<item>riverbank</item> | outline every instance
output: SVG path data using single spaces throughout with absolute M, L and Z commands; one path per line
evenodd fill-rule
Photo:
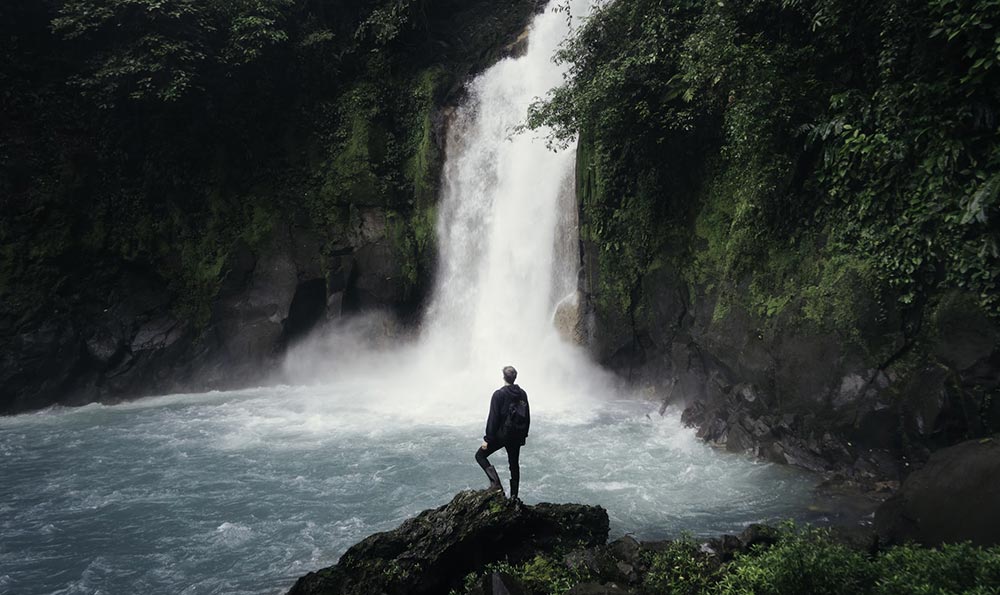
M 690 595 L 750 593 L 761 594 L 850 593 L 891 594 L 926 592 L 972 593 L 1000 582 L 1000 547 L 982 548 L 971 545 L 947 545 L 934 549 L 911 545 L 885 547 L 873 532 L 855 528 L 811 529 L 787 524 L 780 527 L 751 524 L 740 533 L 704 540 L 681 537 L 673 540 L 639 541 L 627 535 L 607 543 L 608 517 L 604 508 L 573 504 L 542 504 L 530 506 L 506 499 L 499 491 L 462 491 L 447 505 L 421 513 L 392 531 L 372 535 L 348 550 L 337 564 L 298 579 L 288 595 L 386 593 L 476 595 L 527 594 L 621 595 L 670 592 Z

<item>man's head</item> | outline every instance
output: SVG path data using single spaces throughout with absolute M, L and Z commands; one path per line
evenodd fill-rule
M 517 376 L 517 372 L 515 368 L 511 366 L 505 366 L 502 371 L 504 379 L 507 384 L 513 384 Z

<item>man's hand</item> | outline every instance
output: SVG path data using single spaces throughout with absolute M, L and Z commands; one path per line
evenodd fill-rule
M 480 448 L 483 450 L 489 449 L 488 448 L 488 443 L 484 440 Z

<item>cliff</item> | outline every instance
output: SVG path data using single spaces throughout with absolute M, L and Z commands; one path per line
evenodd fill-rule
M 405 320 L 420 307 L 433 264 L 436 187 L 448 106 L 460 97 L 462 82 L 509 50 L 537 7 L 532 0 L 493 2 L 249 2 L 81 2 L 16 0 L 0 6 L 0 52 L 7 66 L 0 75 L 0 276 L 0 413 L 173 391 L 236 387 L 259 381 L 287 346 L 316 325 L 348 313 L 380 307 Z

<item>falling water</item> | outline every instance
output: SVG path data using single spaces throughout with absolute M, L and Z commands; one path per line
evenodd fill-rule
M 518 133 L 531 103 L 562 82 L 564 67 L 552 60 L 560 43 L 589 11 L 589 1 L 577 0 L 569 4 L 569 12 L 545 10 L 531 22 L 525 54 L 502 60 L 470 82 L 466 99 L 449 120 L 437 229 L 439 257 L 435 289 L 423 322 L 420 337 L 414 344 L 360 353 L 350 325 L 294 349 L 287 363 L 288 376 L 299 381 L 312 378 L 342 380 L 347 376 L 372 377 L 389 368 L 400 387 L 422 385 L 421 406 L 429 416 L 436 409 L 477 419 L 482 413 L 483 401 L 499 383 L 501 367 L 510 364 L 519 369 L 519 380 L 532 396 L 532 410 L 573 416 L 614 394 L 613 381 L 587 358 L 582 348 L 563 339 L 554 324 L 558 306 L 575 304 L 579 260 L 572 148 L 550 151 L 545 142 L 546 130 Z M 558 317 L 564 328 L 574 326 L 574 308 L 568 307 Z
M 562 81 L 562 68 L 551 59 L 559 43 L 567 35 L 569 22 L 563 13 L 545 12 L 532 23 L 526 52 L 521 58 L 504 60 L 472 82 L 468 101 L 456 112 L 449 129 L 438 230 L 441 261 L 436 294 L 426 317 L 428 343 L 436 349 L 442 346 L 459 347 L 456 360 L 495 370 L 498 362 L 517 362 L 527 370 L 549 372 L 556 363 L 552 352 L 562 349 L 552 326 L 553 307 L 575 287 L 577 253 L 556 249 L 559 242 L 567 240 L 575 247 L 575 208 L 561 208 L 573 194 L 573 150 L 551 151 L 534 134 L 514 134 L 516 127 L 524 122 L 529 104 Z M 587 3 L 575 2 L 572 7 L 577 19 Z

